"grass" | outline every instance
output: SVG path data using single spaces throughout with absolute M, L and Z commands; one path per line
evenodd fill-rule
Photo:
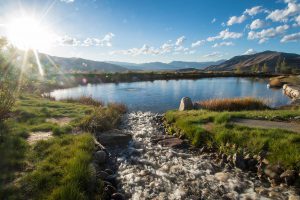
M 4 84 L 0 82 L 0 121 L 2 121 L 9 117 L 9 114 L 15 102 L 15 98 L 13 92 L 9 87 Z M 1 138 L 1 134 L 0 136 Z
M 99 100 L 96 100 L 94 99 L 90 96 L 82 96 L 80 97 L 75 99 L 73 98 L 64 99 L 63 101 L 65 102 L 72 103 L 79 103 L 85 105 L 90 105 L 98 107 L 100 106 L 104 106 L 105 104 L 105 103 Z
M 34 95 L 23 95 L 18 98 L 9 118 L 0 123 L 0 132 L 3 137 L 0 143 L 0 153 L 1 157 L 0 168 L 0 199 L 101 199 L 101 195 L 103 187 L 100 182 L 95 182 L 93 177 L 91 176 L 93 171 L 90 165 L 94 145 L 92 139 L 92 135 L 88 133 L 76 135 L 70 134 L 73 130 L 78 130 L 84 119 L 96 119 L 97 125 L 97 129 L 102 126 L 106 129 L 115 128 L 120 120 L 122 114 L 127 108 L 121 104 L 110 104 L 106 107 L 93 103 L 85 103 L 88 101 L 77 101 L 69 102 L 44 99 Z M 53 139 L 36 143 L 33 147 L 28 144 L 26 140 L 31 132 L 38 131 L 51 131 L 54 135 Z M 46 119 L 53 118 L 57 119 L 67 117 L 72 119 L 70 123 L 62 126 Z M 104 120 L 97 120 L 98 117 Z
M 245 97 L 241 98 L 231 98 L 217 99 L 213 99 L 197 102 L 196 101 L 196 105 L 198 108 L 205 109 L 215 111 L 231 111 L 250 110 L 263 110 L 268 108 L 268 106 L 261 100 L 256 99 L 251 97 Z
M 238 151 L 244 150 L 252 154 L 256 154 L 264 149 L 268 152 L 267 159 L 273 164 L 279 163 L 285 167 L 300 170 L 300 134 L 278 129 L 271 129 L 249 128 L 230 124 L 231 119 L 236 118 L 265 119 L 263 120 L 278 120 L 289 121 L 293 118 L 300 115 L 300 110 L 272 110 L 225 112 L 217 112 L 205 110 L 195 110 L 191 111 L 170 111 L 165 114 L 166 123 L 171 126 L 168 127 L 170 133 L 179 133 L 184 135 L 194 146 L 212 146 L 216 147 L 221 151 L 228 153 L 234 153 Z M 228 148 L 228 144 L 235 144 L 236 149 Z M 208 124 L 213 127 L 209 130 L 204 127 Z
M 38 199 L 90 199 L 95 193 L 95 191 L 89 191 L 89 188 L 97 188 L 92 184 L 96 184 L 93 180 L 92 170 L 90 164 L 92 157 L 92 153 L 94 149 L 93 137 L 89 134 L 82 134 L 80 135 L 65 135 L 45 141 L 41 141 L 36 144 L 35 145 L 29 157 L 34 166 L 34 170 L 27 174 L 21 179 L 20 183 L 23 197 L 25 198 Z

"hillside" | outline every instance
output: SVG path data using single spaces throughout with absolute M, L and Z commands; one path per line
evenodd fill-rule
M 166 71 L 177 70 L 194 68 L 197 69 L 202 69 L 208 66 L 212 65 L 216 65 L 221 63 L 225 61 L 226 60 L 219 60 L 221 61 L 203 62 L 198 62 L 178 61 L 173 61 L 169 63 L 157 62 L 141 63 L 139 64 L 135 63 L 121 62 L 109 61 L 109 63 L 118 65 L 130 69 L 128 70 L 148 71 Z
M 78 71 L 85 71 L 108 72 L 124 72 L 128 71 L 128 69 L 124 67 L 117 65 L 105 62 L 98 61 L 94 61 L 80 58 L 67 58 L 61 57 L 51 56 L 44 54 L 40 54 L 39 56 L 41 60 L 41 62 L 45 65 L 51 64 L 48 58 L 46 57 L 49 57 L 56 65 L 60 67 L 60 71 L 61 70 L 65 72 Z
M 206 70 L 217 71 L 231 71 L 235 70 L 239 68 L 243 71 L 250 71 L 253 66 L 257 65 L 260 71 L 264 64 L 266 64 L 268 68 L 268 71 L 273 72 L 277 71 L 276 70 L 276 66 L 281 65 L 284 61 L 287 67 L 288 65 L 289 69 L 296 69 L 300 70 L 300 55 L 291 53 L 287 53 L 272 51 L 266 51 L 262 52 L 250 55 L 246 55 L 236 56 L 220 64 L 216 65 L 212 65 L 204 69 Z

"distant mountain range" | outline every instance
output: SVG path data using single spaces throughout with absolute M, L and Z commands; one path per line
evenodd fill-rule
M 265 51 L 250 55 L 244 55 L 236 56 L 228 60 L 221 60 L 213 62 L 197 62 L 175 61 L 168 63 L 157 62 L 143 63 L 130 63 L 126 62 L 104 61 L 106 62 L 99 61 L 95 61 L 79 58 L 67 58 L 52 56 L 45 54 L 40 54 L 41 63 L 48 66 L 55 64 L 60 67 L 60 70 L 66 72 L 103 72 L 108 73 L 134 71 L 191 71 L 195 70 L 218 71 L 231 71 L 235 70 L 239 68 L 243 71 L 247 71 L 251 70 L 252 66 L 256 65 L 262 67 L 265 63 L 268 67 L 269 71 L 274 71 L 277 64 L 284 61 L 286 65 L 292 68 L 296 68 L 300 70 L 300 55 L 291 53 L 278 52 L 272 51 Z M 52 64 L 48 58 L 53 61 Z
M 300 55 L 298 54 L 280 52 L 272 51 L 265 51 L 263 52 L 262 52 L 250 55 L 246 55 L 236 56 L 228 60 L 216 65 L 212 65 L 204 69 L 206 70 L 217 71 L 231 71 L 235 70 L 239 68 L 243 71 L 250 71 L 252 67 L 256 65 L 260 68 L 262 68 L 262 66 L 266 64 L 267 67 L 270 72 L 275 72 L 275 69 L 278 64 L 280 65 L 284 61 L 288 67 L 292 69 L 296 69 L 300 70 Z

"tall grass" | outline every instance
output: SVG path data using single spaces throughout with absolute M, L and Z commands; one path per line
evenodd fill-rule
M 94 133 L 110 130 L 117 127 L 120 123 L 122 114 L 127 110 L 125 106 L 124 105 L 110 104 L 110 106 L 106 107 L 98 107 L 94 108 L 94 111 L 89 115 L 83 118 L 79 124 L 79 125 L 83 130 Z
M 245 97 L 243 98 L 231 98 L 217 99 L 213 99 L 197 102 L 196 103 L 196 107 L 203 109 L 205 109 L 215 111 L 232 111 L 251 110 L 262 110 L 270 108 L 264 103 L 264 101 L 250 97 Z
M 100 100 L 96 100 L 94 99 L 90 96 L 82 96 L 78 98 L 68 98 L 63 100 L 64 102 L 73 103 L 79 103 L 85 105 L 90 105 L 98 107 L 100 106 L 104 106 L 106 104 Z
M 8 118 L 11 110 L 15 102 L 15 98 L 12 89 L 7 86 L 6 84 L 0 83 L 0 122 Z

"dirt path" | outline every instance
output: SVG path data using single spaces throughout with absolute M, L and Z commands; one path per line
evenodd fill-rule
M 250 127 L 253 128 L 274 129 L 281 129 L 290 131 L 298 133 L 300 133 L 300 125 L 299 123 L 291 122 L 283 122 L 271 121 L 263 120 L 245 119 L 234 119 L 234 121 L 232 121 L 233 124 Z

